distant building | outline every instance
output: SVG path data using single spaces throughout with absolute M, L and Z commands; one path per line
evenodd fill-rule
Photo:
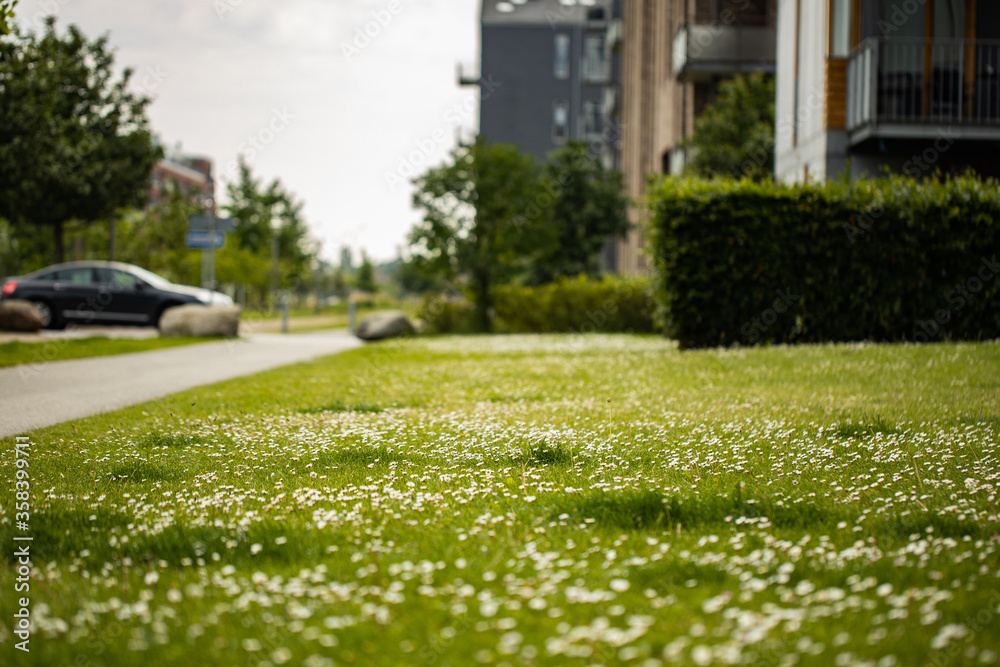
M 775 72 L 776 32 L 776 0 L 626 0 L 623 9 L 621 96 L 619 121 L 622 129 L 621 162 L 627 193 L 638 205 L 630 209 L 630 219 L 636 227 L 626 240 L 618 244 L 615 265 L 620 274 L 642 273 L 647 270 L 643 253 L 645 210 L 642 201 L 649 176 L 658 173 L 681 173 L 688 158 L 680 143 L 692 135 L 694 120 L 715 98 L 720 82 L 738 73 Z
M 461 77 L 461 83 L 481 88 L 480 134 L 490 141 L 511 143 L 541 158 L 570 139 L 586 140 L 608 165 L 623 170 L 628 195 L 638 204 L 629 211 L 635 228 L 626 240 L 616 242 L 606 255 L 606 266 L 617 273 L 645 273 L 643 196 L 650 174 L 681 172 L 687 160 L 681 142 L 692 135 L 695 117 L 714 101 L 719 83 L 737 73 L 775 71 L 776 33 L 776 0 L 517 0 L 507 1 L 484 0 L 481 13 L 482 37 L 481 75 L 477 78 Z
M 832 0 L 820 3 L 797 0 L 780 0 L 778 35 L 776 177 L 789 182 L 832 178 L 847 172 L 853 177 L 878 174 L 884 167 L 919 178 L 935 171 L 954 172 L 972 168 L 984 175 L 1000 176 L 1000 3 L 993 0 L 941 0 L 909 2 L 894 0 Z
M 617 95 L 617 59 L 612 50 L 615 13 L 622 0 L 515 0 L 511 1 L 483 0 L 481 12 L 481 75 L 477 78 L 460 77 L 461 84 L 481 87 L 480 134 L 490 142 L 513 144 L 543 160 L 552 151 L 570 140 L 590 141 L 594 152 L 611 165 L 615 164 L 619 133 L 607 122 Z
M 215 182 L 213 176 L 213 165 L 211 159 L 183 155 L 177 150 L 167 152 L 167 156 L 154 164 L 150 194 L 150 205 L 163 203 L 168 197 L 169 190 L 168 183 L 172 183 L 182 193 L 189 196 L 193 201 L 203 202 L 208 199 L 212 200 L 211 208 L 215 210 Z

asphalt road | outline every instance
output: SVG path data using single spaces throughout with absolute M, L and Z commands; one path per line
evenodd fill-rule
M 7 437 L 51 425 L 115 410 L 202 385 L 210 384 L 332 354 L 360 346 L 360 342 L 345 331 L 325 331 L 307 334 L 257 334 L 244 339 L 196 344 L 147 352 L 0 368 L 0 437 Z

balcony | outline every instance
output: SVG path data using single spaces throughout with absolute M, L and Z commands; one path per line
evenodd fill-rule
M 612 54 L 620 48 L 624 40 L 624 25 L 622 19 L 616 19 L 609 22 L 605 41 L 606 57 L 610 58 Z
M 860 44 L 849 57 L 847 71 L 847 128 L 849 141 L 853 146 L 874 137 L 918 139 L 937 138 L 943 126 L 949 128 L 949 133 L 959 139 L 978 140 L 1000 140 L 1000 40 L 893 38 L 869 38 Z
M 771 26 L 725 25 L 716 23 L 688 25 L 682 26 L 675 37 L 673 47 L 673 59 L 675 75 L 679 81 L 690 82 L 708 79 L 713 76 L 760 71 L 774 74 L 776 53 L 776 29 Z

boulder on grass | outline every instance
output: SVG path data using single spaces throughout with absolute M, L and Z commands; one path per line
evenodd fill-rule
M 44 326 L 40 315 L 31 302 L 17 299 L 0 301 L 0 330 L 23 332 L 36 332 Z
M 360 339 L 366 341 L 375 341 L 393 337 L 411 335 L 416 332 L 414 327 L 403 312 L 390 312 L 373 314 L 363 319 L 356 328 L 355 335 Z
M 159 324 L 160 336 L 165 337 L 238 337 L 241 309 L 237 306 L 210 306 L 190 304 L 167 309 L 162 315 Z

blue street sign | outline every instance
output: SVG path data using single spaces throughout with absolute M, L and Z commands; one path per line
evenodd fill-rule
M 215 249 L 222 248 L 225 242 L 225 235 L 221 232 L 213 232 L 192 230 L 187 232 L 186 237 L 187 248 Z
M 235 219 L 231 218 L 216 218 L 210 215 L 206 215 L 202 214 L 189 217 L 189 230 L 206 232 L 210 230 L 226 233 L 232 232 L 235 228 Z

